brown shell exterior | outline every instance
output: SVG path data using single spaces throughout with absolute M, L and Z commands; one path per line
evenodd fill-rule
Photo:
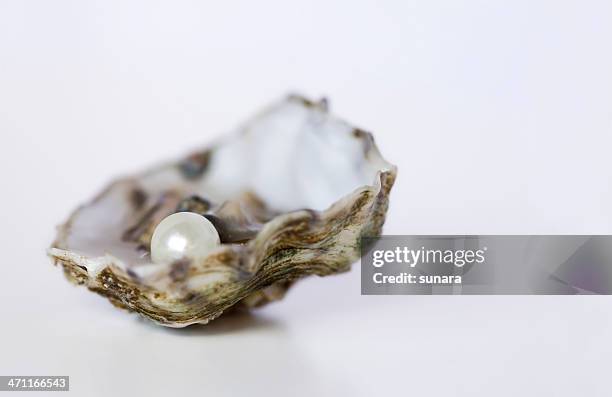
M 396 177 L 396 168 L 379 173 L 379 184 L 360 188 L 322 212 L 303 210 L 283 214 L 269 222 L 257 236 L 246 244 L 229 246 L 221 252 L 208 258 L 190 271 L 205 273 L 214 269 L 224 268 L 230 275 L 228 281 L 214 284 L 211 288 L 177 298 L 140 283 L 118 266 L 110 263 L 94 277 L 90 277 L 87 270 L 74 261 L 64 257 L 53 256 L 55 263 L 63 267 L 65 276 L 71 281 L 108 298 L 115 306 L 138 313 L 162 325 L 174 327 L 181 327 L 196 323 L 206 323 L 233 307 L 256 307 L 281 298 L 287 290 L 297 279 L 310 275 L 324 276 L 349 270 L 351 264 L 360 257 L 360 238 L 364 236 L 371 237 L 380 235 L 388 206 L 389 194 Z M 52 247 L 62 249 L 60 237 Z

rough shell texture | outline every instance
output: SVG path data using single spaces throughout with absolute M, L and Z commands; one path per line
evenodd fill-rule
M 106 297 L 116 306 L 137 312 L 161 325 L 181 327 L 196 323 L 206 323 L 231 308 L 258 306 L 281 298 L 295 280 L 308 275 L 324 276 L 348 270 L 360 255 L 360 237 L 380 235 L 388 205 L 388 197 L 396 175 L 396 168 L 381 157 L 370 134 L 337 119 L 329 114 L 326 101 L 312 102 L 301 97 L 290 96 L 271 107 L 222 140 L 177 162 L 166 164 L 142 173 L 115 181 L 90 202 L 77 209 L 59 229 L 56 240 L 48 252 L 70 280 Z M 197 261 L 187 259 L 168 264 L 152 264 L 149 253 L 149 241 L 155 226 L 168 214 L 186 210 L 199 213 L 211 220 L 220 233 L 222 245 L 204 259 Z

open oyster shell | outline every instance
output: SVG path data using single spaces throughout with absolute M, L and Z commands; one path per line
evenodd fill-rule
M 181 327 L 196 323 L 206 323 L 231 308 L 258 306 L 281 298 L 296 279 L 313 274 L 322 276 L 345 271 L 360 257 L 360 236 L 376 236 L 380 234 L 388 204 L 389 193 L 396 177 L 396 168 L 381 157 L 370 134 L 329 115 L 326 101 L 314 102 L 295 96 L 290 96 L 271 107 L 222 140 L 177 162 L 166 164 L 140 174 L 115 181 L 89 203 L 78 208 L 59 229 L 57 238 L 47 253 L 62 267 L 68 279 L 106 297 L 116 306 L 137 312 L 163 326 Z M 204 259 L 195 261 L 183 260 L 163 266 L 150 261 L 149 244 L 153 229 L 164 217 L 178 211 L 193 211 L 206 216 L 219 232 L 222 245 Z

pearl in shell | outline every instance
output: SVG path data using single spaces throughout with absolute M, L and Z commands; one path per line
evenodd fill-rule
M 169 263 L 183 259 L 197 260 L 205 257 L 213 250 L 220 245 L 220 240 L 218 232 L 210 221 L 204 217 L 198 214 L 190 212 L 179 212 L 170 215 L 163 219 L 155 229 L 151 239 L 151 257 L 153 262 L 158 264 Z

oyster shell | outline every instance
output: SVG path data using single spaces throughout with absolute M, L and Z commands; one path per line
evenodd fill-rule
M 231 308 L 259 306 L 281 298 L 296 279 L 309 275 L 323 276 L 348 270 L 360 255 L 360 237 L 380 235 L 388 204 L 388 197 L 396 175 L 396 168 L 381 157 L 370 134 L 354 127 L 328 114 L 327 101 L 313 102 L 298 96 L 291 96 L 275 104 L 227 137 L 183 159 L 113 182 L 89 203 L 78 208 L 59 229 L 57 237 L 48 253 L 63 269 L 68 279 L 106 297 L 116 306 L 136 312 L 164 326 L 181 327 L 196 323 L 207 323 Z M 155 226 L 165 217 L 177 211 L 192 211 L 207 217 L 218 230 L 222 244 L 203 260 L 182 260 L 169 264 L 155 264 L 150 261 L 149 243 Z

